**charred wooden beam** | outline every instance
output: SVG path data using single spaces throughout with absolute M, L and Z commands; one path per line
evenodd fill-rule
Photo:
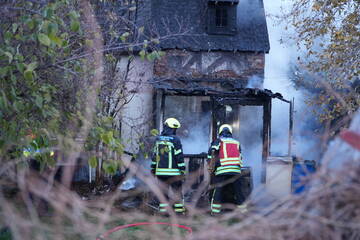
M 174 80 L 167 82 L 159 81 L 161 80 L 155 81 L 153 80 L 152 84 L 156 89 L 161 89 L 168 95 L 196 96 L 233 96 L 239 97 L 243 96 L 257 98 L 269 98 L 267 97 L 276 98 L 285 102 L 290 103 L 291 102 L 285 99 L 280 93 L 274 93 L 270 90 L 264 89 L 235 87 L 237 85 L 232 81 L 228 81 L 224 80 L 222 83 L 228 82 L 229 83 L 234 83 L 234 86 L 228 90 L 224 89 L 223 90 L 219 90 L 209 85 L 205 85 L 210 81 L 188 81 Z
M 152 104 L 152 128 L 159 129 L 158 126 L 158 118 L 159 114 L 158 109 L 159 109 L 157 105 L 158 101 L 158 92 L 156 89 L 153 93 Z
M 294 106 L 294 99 L 290 102 L 289 113 L 289 131 L 288 148 L 288 156 L 291 157 L 292 147 L 293 130 L 293 122 Z
M 166 101 L 165 97 L 166 97 L 164 93 L 164 91 L 162 91 L 161 98 L 160 113 L 160 122 L 159 120 L 160 127 L 159 125 L 160 133 L 163 129 L 163 125 L 162 123 L 164 122 L 165 106 L 165 99 Z
M 272 133 L 270 131 L 271 127 L 271 100 L 268 101 L 268 102 L 264 104 L 263 111 L 263 142 L 262 161 L 262 162 L 261 182 L 265 184 L 266 178 L 266 162 L 269 155 L 270 149 L 270 142 L 271 138 L 270 134 Z
M 217 137 L 217 124 L 215 115 L 215 111 L 211 111 L 212 123 L 212 141 L 214 141 Z M 212 109 L 215 109 L 216 105 L 216 100 L 213 98 L 211 98 Z
M 156 93 L 156 104 L 152 105 L 155 106 L 154 112 L 155 112 L 156 123 L 155 125 L 157 130 L 162 128 L 163 117 L 164 105 L 164 95 L 163 90 L 157 90 Z
M 262 106 L 268 101 L 268 97 L 257 97 L 259 98 L 251 97 L 239 97 L 232 99 L 224 98 L 225 105 L 237 104 L 243 106 Z M 222 100 L 218 101 L 221 102 L 221 101 Z

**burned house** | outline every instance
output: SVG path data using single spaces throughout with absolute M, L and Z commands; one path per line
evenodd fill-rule
M 154 61 L 146 61 L 140 57 L 122 58 L 119 64 L 120 75 L 126 75 L 127 91 L 137 92 L 132 95 L 122 114 L 121 134 L 130 152 L 136 152 L 138 148 L 138 141 L 143 135 L 148 135 L 153 128 L 161 130 L 163 121 L 166 117 L 175 117 L 180 120 L 182 127 L 178 133 L 182 141 L 188 164 L 189 171 L 199 170 L 210 142 L 216 137 L 218 127 L 224 123 L 231 124 L 234 130 L 234 137 L 241 141 L 244 151 L 245 165 L 261 170 L 253 175 L 258 183 L 266 181 L 266 166 L 270 156 L 271 128 L 271 103 L 274 98 L 291 104 L 280 95 L 263 89 L 265 55 L 270 49 L 263 0 L 149 0 L 143 2 L 138 11 L 137 24 L 147 27 L 160 36 L 170 35 L 155 46 L 166 54 L 163 57 Z M 128 72 L 123 71 L 130 68 Z

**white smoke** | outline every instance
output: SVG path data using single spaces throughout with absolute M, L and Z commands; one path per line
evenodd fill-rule
M 183 152 L 186 154 L 197 154 L 205 152 L 207 153 L 210 143 L 210 127 L 209 129 L 211 115 L 207 114 L 204 114 L 201 120 L 196 123 L 192 128 L 188 130 L 186 136 L 181 136 L 182 146 L 183 144 Z
M 304 92 L 296 90 L 289 77 L 290 68 L 296 61 L 297 57 L 301 54 L 295 45 L 287 37 L 291 34 L 291 30 L 285 23 L 281 23 L 273 17 L 267 17 L 267 22 L 270 40 L 271 51 L 266 55 L 265 68 L 264 88 L 280 93 L 288 100 L 295 99 L 294 129 L 293 148 L 292 154 L 307 159 L 319 159 L 319 154 L 318 147 L 319 141 L 312 128 L 313 122 L 308 119 L 315 118 L 309 107 L 305 103 L 305 97 Z M 288 146 L 288 125 L 289 113 L 288 104 L 281 103 L 280 101 L 273 101 L 272 112 L 272 144 L 271 151 L 277 155 L 286 155 Z M 292 0 L 264 0 L 265 11 L 267 15 L 281 15 L 281 9 L 288 10 L 291 6 Z M 282 39 L 289 40 L 284 43 Z
M 288 153 L 288 149 L 289 127 L 289 104 L 276 99 L 272 100 L 272 117 L 271 148 L 271 156 L 286 156 Z
M 287 39 L 291 32 L 286 29 L 286 25 L 271 17 L 267 17 L 267 23 L 269 34 L 271 50 L 266 56 L 265 65 L 265 78 L 263 82 L 260 76 L 255 75 L 248 79 L 247 88 L 271 89 L 274 92 L 279 92 L 288 100 L 295 99 L 294 134 L 292 148 L 292 155 L 306 159 L 319 159 L 320 155 L 318 148 L 319 140 L 314 132 L 313 121 L 308 120 L 314 118 L 310 108 L 304 103 L 305 97 L 303 92 L 296 90 L 289 76 L 290 68 L 296 60 L 299 54 L 298 50 L 292 42 L 282 43 L 281 39 Z M 262 108 L 247 107 L 243 108 L 241 116 L 240 136 L 234 136 L 241 140 L 243 148 L 243 155 L 245 162 L 245 166 L 250 166 L 252 169 L 254 187 L 260 187 L 262 166 Z M 289 121 L 289 104 L 275 99 L 274 98 L 272 108 L 272 122 L 271 155 L 276 156 L 286 156 L 288 153 Z M 277 15 L 281 14 L 281 8 L 288 10 L 292 3 L 291 0 L 264 0 L 264 6 L 267 15 Z M 248 9 L 255 6 L 254 2 L 249 0 L 243 0 L 241 5 Z M 243 15 L 241 19 L 243 21 L 252 17 L 249 11 L 248 16 Z
M 209 111 L 210 109 L 205 110 L 202 108 L 204 103 L 210 101 L 210 98 L 189 97 L 181 96 L 167 96 L 165 103 L 165 118 L 174 117 L 178 119 L 182 125 L 180 129 L 177 130 L 177 134 L 181 140 L 183 148 L 183 152 L 186 154 L 199 154 L 205 152 L 207 152 L 210 144 L 210 135 L 211 115 Z
M 263 78 L 258 77 L 260 76 L 255 75 L 253 76 L 248 79 L 248 83 L 246 87 L 247 88 L 252 88 L 263 89 Z
M 253 176 L 253 184 L 256 188 L 260 183 L 261 179 L 262 159 L 262 130 L 263 126 L 262 122 L 263 116 L 263 110 L 261 106 L 240 106 L 240 120 L 239 137 L 234 133 L 234 137 L 240 141 L 242 149 L 242 153 L 244 164 L 244 166 L 248 166 L 251 167 Z

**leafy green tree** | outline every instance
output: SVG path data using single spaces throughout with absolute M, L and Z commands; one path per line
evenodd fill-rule
M 105 101 L 97 96 L 104 80 L 102 75 L 96 84 L 93 79 L 103 66 L 102 58 L 104 50 L 103 43 L 96 43 L 102 32 L 91 29 L 96 25 L 91 18 L 85 18 L 88 14 L 78 1 L 68 0 L 40 2 L 34 1 L 20 1 L 5 3 L 0 7 L 3 13 L 1 21 L 0 64 L 1 91 L 0 104 L 0 122 L 1 126 L 0 145 L 0 155 L 2 160 L 19 159 L 23 156 L 23 149 L 35 149 L 32 145 L 36 144 L 36 150 L 42 149 L 35 159 L 40 160 L 43 165 L 55 165 L 54 159 L 49 153 L 56 145 L 67 158 L 67 151 L 84 151 L 80 148 L 75 150 L 73 138 L 87 138 L 87 132 L 91 132 L 90 137 L 96 137 L 98 145 L 102 146 L 101 153 L 105 148 L 109 150 L 102 156 L 103 168 L 107 173 L 114 173 L 119 165 L 109 152 L 121 151 L 120 136 L 108 124 L 110 118 L 101 114 L 101 108 L 87 104 L 90 100 L 102 106 Z M 88 125 L 88 131 L 81 131 L 83 126 Z M 89 162 L 94 165 L 93 157 Z M 90 120 L 97 116 L 94 122 Z M 32 136 L 37 137 L 33 141 Z M 95 109 L 86 109 L 90 107 Z
M 67 128 L 61 128 L 60 125 L 66 124 L 72 114 L 76 112 L 76 96 L 73 92 L 81 86 L 81 81 L 77 82 L 83 75 L 86 70 L 81 58 L 71 60 L 77 55 L 82 52 L 85 41 L 80 26 L 80 14 L 76 11 L 77 7 L 74 1 L 62 0 L 45 4 L 34 1 L 10 1 L 1 4 L 0 51 L 0 123 L 1 127 L 0 142 L 0 154 L 2 158 L 10 158 L 8 154 L 10 150 L 15 153 L 14 157 L 18 157 L 21 152 L 13 151 L 28 145 L 31 139 L 27 137 L 30 133 L 49 139 Z
M 33 1 L 19 0 L 21 1 L 5 1 L 0 4 L 0 123 L 0 156 L 2 161 L 21 158 L 24 149 L 31 145 L 32 139 L 29 135 L 35 135 L 40 141 L 39 149 L 48 149 L 42 160 L 43 164 L 56 164 L 48 153 L 55 148 L 61 150 L 63 158 L 68 159 L 69 150 L 80 153 L 84 145 L 73 139 L 88 139 L 86 150 L 93 153 L 89 164 L 113 174 L 120 165 L 119 160 L 123 148 L 120 135 L 118 114 L 130 98 L 124 86 L 128 79 L 118 80 L 117 67 L 121 56 L 131 59 L 138 55 L 145 60 L 154 61 L 164 54 L 155 47 L 159 40 L 172 36 L 144 35 L 144 26 L 136 26 L 137 10 L 140 6 L 139 1 L 89 1 L 85 0 Z M 119 54 L 126 52 L 127 56 Z
M 318 106 L 318 113 L 321 121 L 333 120 L 352 113 L 359 108 L 360 100 L 359 73 L 360 75 L 360 27 L 360 0 L 297 0 L 293 2 L 291 10 L 282 17 L 292 26 L 296 33 L 293 38 L 295 39 L 300 49 L 306 49 L 306 56 L 300 59 L 300 66 L 307 71 L 313 74 L 311 85 L 319 91 L 312 100 L 311 103 Z

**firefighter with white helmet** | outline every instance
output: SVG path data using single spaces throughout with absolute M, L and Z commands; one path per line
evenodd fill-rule
M 210 174 L 214 176 L 215 190 L 214 188 L 211 204 L 211 210 L 212 214 L 217 214 L 221 212 L 222 206 L 224 199 L 224 190 L 227 185 L 231 184 L 235 195 L 235 202 L 242 211 L 246 211 L 246 205 L 243 204 L 245 198 L 241 188 L 240 189 L 241 183 L 240 175 L 243 164 L 242 160 L 240 143 L 232 137 L 232 127 L 227 124 L 222 124 L 219 129 L 219 137 L 214 141 L 212 143 L 209 149 L 208 161 Z
M 185 211 L 183 198 L 181 193 L 182 191 L 182 182 L 183 176 L 185 172 L 185 166 L 182 149 L 182 145 L 180 139 L 176 135 L 176 130 L 181 127 L 180 123 L 177 119 L 173 118 L 169 118 L 164 122 L 163 129 L 161 135 L 157 136 L 154 147 L 151 168 L 152 173 L 166 186 L 165 195 L 169 201 L 169 198 L 167 193 L 170 187 L 175 193 L 176 197 L 175 201 L 173 205 L 175 212 L 180 213 L 184 213 Z M 168 203 L 160 202 L 159 207 L 159 212 L 166 213 L 169 206 Z

